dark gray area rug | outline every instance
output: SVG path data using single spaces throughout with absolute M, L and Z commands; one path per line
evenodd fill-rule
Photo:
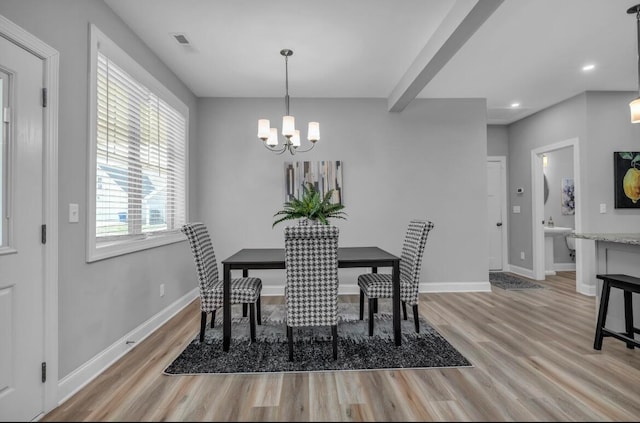
M 544 286 L 540 285 L 514 275 L 502 272 L 489 272 L 489 280 L 491 285 L 507 290 L 512 290 L 535 289 L 544 288 Z
M 365 307 L 365 320 L 358 320 L 358 304 L 340 303 L 338 330 L 338 359 L 334 361 L 332 357 L 331 327 L 294 328 L 294 362 L 288 361 L 288 346 L 287 342 L 284 305 L 262 305 L 262 325 L 256 325 L 256 343 L 250 343 L 248 317 L 241 317 L 241 306 L 235 305 L 232 310 L 232 338 L 229 352 L 222 352 L 222 309 L 217 313 L 216 327 L 207 329 L 204 342 L 200 344 L 198 334 L 179 356 L 163 372 L 169 375 L 214 373 L 306 372 L 313 371 L 457 367 L 471 366 L 470 362 L 426 321 L 420 317 L 420 333 L 416 333 L 413 324 L 411 309 L 408 310 L 408 320 L 402 320 L 402 345 L 396 347 L 393 341 L 392 315 L 389 311 L 391 306 L 380 300 L 379 311 L 375 316 L 374 336 L 368 337 L 367 309 Z

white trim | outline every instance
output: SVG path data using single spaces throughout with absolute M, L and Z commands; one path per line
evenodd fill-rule
M 155 331 L 167 322 L 199 296 L 199 289 L 195 288 L 155 315 L 119 339 L 104 350 L 60 380 L 58 388 L 60 395 L 60 405 L 84 387 L 103 372 L 114 363 L 138 345 Z
M 499 162 L 501 166 L 502 194 L 502 206 L 501 204 L 502 220 L 502 271 L 508 271 L 508 253 L 509 249 L 508 238 L 508 218 L 507 201 L 508 197 L 507 182 L 506 156 L 487 156 L 487 162 Z
M 476 282 L 470 281 L 468 282 L 432 282 L 420 283 L 419 288 L 420 293 L 455 292 L 491 292 L 491 286 L 489 281 L 484 281 Z M 284 285 L 274 285 L 262 286 L 262 296 L 282 296 L 284 292 Z M 357 284 L 344 285 L 342 283 L 339 287 L 339 295 L 359 295 L 359 288 Z
M 554 271 L 575 271 L 576 269 L 576 264 L 574 263 L 554 263 L 553 265 Z
M 574 180 L 575 200 L 575 233 L 582 232 L 583 197 L 581 191 L 580 147 L 579 138 L 576 137 L 548 145 L 536 148 L 531 150 L 532 217 L 532 239 L 533 279 L 540 280 L 545 279 L 544 242 L 544 228 L 541 223 L 544 217 L 543 182 L 542 154 L 568 147 L 573 147 Z M 578 257 L 576 265 L 576 291 L 580 293 L 584 271 L 581 267 L 580 257 L 582 253 L 576 241 L 576 257 Z
M 533 271 L 532 270 L 513 265 L 510 265 L 510 272 L 515 274 L 529 278 L 534 279 Z
M 420 283 L 419 293 L 436 293 L 459 292 L 491 292 L 491 285 L 489 281 L 452 282 L 436 282 Z
M 185 216 L 189 216 L 189 124 L 189 107 L 160 82 L 148 71 L 137 62 L 93 24 L 90 24 L 89 73 L 88 103 L 89 117 L 87 182 L 86 257 L 86 262 L 92 262 L 121 255 L 178 242 L 186 240 L 179 230 L 174 232 L 150 234 L 146 238 L 131 240 L 122 240 L 114 242 L 96 242 L 96 175 L 97 97 L 97 63 L 98 51 L 101 51 L 114 60 L 129 74 L 152 91 L 156 95 L 184 116 L 186 120 L 185 131 L 185 172 L 184 177 L 185 189 Z
M 47 246 L 44 250 L 44 270 L 43 274 L 44 308 L 43 314 L 44 340 L 43 358 L 47 363 L 47 380 L 44 384 L 44 402 L 43 407 L 45 413 L 56 407 L 58 402 L 58 300 L 58 113 L 59 91 L 59 52 L 11 21 L 0 15 L 0 34 L 7 39 L 22 47 L 44 61 L 44 84 L 48 92 L 48 102 L 47 107 L 43 109 L 43 149 L 43 196 L 43 223 L 47 225 Z

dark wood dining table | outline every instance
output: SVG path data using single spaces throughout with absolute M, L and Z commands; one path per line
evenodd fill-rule
M 224 287 L 223 310 L 223 351 L 229 351 L 231 332 L 230 282 L 232 270 L 242 270 L 245 278 L 250 270 L 267 269 L 285 269 L 285 253 L 284 248 L 243 248 L 223 261 L 223 281 Z M 396 346 L 401 345 L 400 288 L 400 258 L 378 247 L 372 246 L 364 247 L 338 247 L 338 264 L 339 268 L 371 267 L 373 272 L 377 272 L 377 267 L 392 267 L 393 296 L 392 300 L 393 308 L 393 318 L 394 340 Z

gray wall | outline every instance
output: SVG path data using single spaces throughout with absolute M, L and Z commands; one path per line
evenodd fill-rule
M 614 209 L 614 186 L 613 153 L 617 151 L 640 151 L 640 124 L 630 124 L 629 102 L 637 97 L 637 92 L 587 92 L 587 116 L 588 148 L 585 153 L 585 163 L 582 167 L 582 185 L 589 187 L 584 199 L 586 211 L 583 224 L 585 232 L 611 232 L 636 233 L 640 232 L 640 209 Z M 599 211 L 600 203 L 606 203 L 608 212 L 602 215 Z
M 334 222 L 340 229 L 340 244 L 344 246 L 377 245 L 399 255 L 409 218 L 427 218 L 436 224 L 427 241 L 422 273 L 422 282 L 475 282 L 488 280 L 486 212 L 486 106 L 484 100 L 417 100 L 400 113 L 387 113 L 385 99 L 291 99 L 291 111 L 306 143 L 306 121 L 320 121 L 321 139 L 313 151 L 292 157 L 287 153 L 280 156 L 266 150 L 256 136 L 258 118 L 268 118 L 279 127 L 284 109 L 284 99 L 216 99 L 200 99 L 198 106 L 198 142 L 192 156 L 196 161 L 197 177 L 202 183 L 197 193 L 199 203 L 197 217 L 205 222 L 213 233 L 216 252 L 219 261 L 243 247 L 283 247 L 283 223 L 272 229 L 273 214 L 282 208 L 284 193 L 284 162 L 294 160 L 343 160 L 344 202 L 348 220 Z M 284 275 L 279 270 L 260 273 L 265 286 L 282 286 Z M 357 273 L 341 269 L 341 285 L 355 285 Z
M 94 23 L 107 35 L 187 104 L 191 113 L 190 136 L 195 139 L 196 98 L 101 0 L 63 0 L 49 1 L 27 0 L 1 0 L 0 13 L 60 52 L 59 155 L 59 374 L 62 378 L 192 289 L 196 287 L 196 274 L 188 245 L 183 242 L 88 264 L 85 262 L 87 169 L 88 109 L 88 62 L 89 22 Z M 68 203 L 80 203 L 80 224 L 67 223 Z M 160 298 L 159 283 L 166 283 L 166 295 Z
M 509 140 L 508 127 L 505 125 L 487 125 L 487 156 L 509 156 Z
M 547 145 L 578 137 L 581 147 L 587 142 L 585 126 L 586 112 L 586 94 L 581 94 L 549 108 L 509 125 L 509 165 L 508 188 L 509 205 L 508 209 L 509 217 L 509 264 L 528 269 L 533 269 L 532 255 L 532 215 L 531 150 Z M 524 187 L 524 194 L 516 194 L 516 187 Z M 513 213 L 513 206 L 520 206 L 520 214 Z M 525 260 L 520 259 L 520 252 L 525 252 Z M 584 149 L 580 151 L 584 154 Z
M 640 232 L 640 212 L 636 209 L 614 209 L 613 174 L 613 151 L 640 151 L 640 125 L 630 124 L 628 103 L 638 95 L 632 92 L 586 92 L 544 110 L 509 126 L 509 139 L 510 255 L 510 264 L 532 270 L 531 251 L 532 245 L 531 200 L 531 150 L 546 145 L 578 137 L 580 149 L 580 176 L 583 196 L 582 231 L 587 233 L 608 232 Z M 520 205 L 522 213 L 513 215 L 510 208 L 514 205 Z M 519 186 L 525 187 L 525 195 L 517 195 L 514 190 Z M 600 203 L 606 204 L 608 213 L 600 214 Z M 519 251 L 526 251 L 526 260 L 520 260 Z

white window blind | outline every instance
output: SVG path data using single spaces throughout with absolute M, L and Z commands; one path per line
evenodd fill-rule
M 97 53 L 97 88 L 96 151 L 95 230 L 96 242 L 123 240 L 178 230 L 186 222 L 186 118 L 146 87 L 137 81 L 100 51 Z

